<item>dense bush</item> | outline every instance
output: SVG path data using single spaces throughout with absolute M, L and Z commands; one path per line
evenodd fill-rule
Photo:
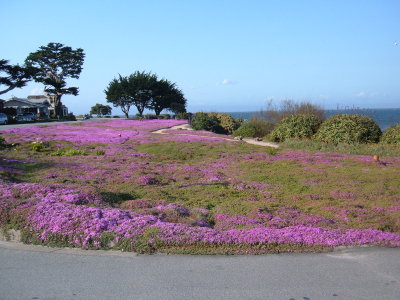
M 147 114 L 143 116 L 145 118 L 143 119 L 150 120 L 157 119 L 158 117 L 154 114 Z
M 33 142 L 31 145 L 31 147 L 32 151 L 39 152 L 41 152 L 45 150 L 47 145 L 41 142 Z
M 249 123 L 251 122 L 244 122 L 238 129 L 233 132 L 233 136 L 250 137 L 256 137 L 256 130 L 253 125 Z
M 396 144 L 400 145 L 400 124 L 399 124 L 391 127 L 384 131 L 384 132 L 381 138 L 381 142 L 389 144 Z
M 382 133 L 379 127 L 374 120 L 366 116 L 354 114 L 341 114 L 330 117 L 322 123 L 315 137 L 317 140 L 330 143 L 370 143 L 378 142 Z
M 234 119 L 230 114 L 220 113 L 214 113 L 216 112 L 209 113 L 199 112 L 192 115 L 191 120 L 191 125 L 193 129 L 198 130 L 206 130 L 211 131 L 216 133 L 231 134 L 235 130 L 240 127 L 243 122 L 243 118 Z
M 180 112 L 176 114 L 175 117 L 178 120 L 186 120 L 188 119 L 190 114 L 185 112 Z
M 156 117 L 159 119 L 171 119 L 171 115 L 169 114 L 161 114 Z
M 212 117 L 216 117 L 217 118 L 220 125 L 225 132 L 224 133 L 232 134 L 232 132 L 240 127 L 242 120 L 242 119 L 235 120 L 230 114 L 222 113 L 209 113 L 208 115 Z
M 306 101 L 300 102 L 296 102 L 292 100 L 283 100 L 278 106 L 274 104 L 272 100 L 267 104 L 267 109 L 262 111 L 258 114 L 260 118 L 264 119 L 274 124 L 276 124 L 281 120 L 292 115 L 303 114 L 308 115 L 312 115 L 316 117 L 322 121 L 324 118 L 325 113 L 322 107 L 319 106 Z
M 208 117 L 206 113 L 200 112 L 198 112 L 194 114 L 191 121 L 191 125 L 193 129 L 197 130 L 201 130 L 206 128 L 207 127 L 207 123 Z
M 311 114 L 296 114 L 287 117 L 283 119 L 277 124 L 275 128 L 271 133 L 270 137 L 273 141 L 277 142 L 281 142 L 287 139 L 292 138 L 311 138 L 317 131 L 322 122 L 321 119 Z
M 273 128 L 273 124 L 261 119 L 256 118 L 252 118 L 249 122 L 245 122 L 236 130 L 233 133 L 234 136 L 251 137 L 263 137 L 269 134 Z
M 210 115 L 206 113 L 202 112 L 198 112 L 193 115 L 191 123 L 192 128 L 196 130 L 206 130 L 211 131 L 216 133 L 220 133 L 224 132 L 223 128 L 220 125 L 218 118 L 214 115 Z
M 76 118 L 74 114 L 72 113 L 70 113 L 64 116 L 64 120 L 75 121 L 76 121 Z

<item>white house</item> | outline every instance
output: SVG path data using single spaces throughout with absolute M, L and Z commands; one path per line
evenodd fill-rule
M 55 113 L 55 109 L 54 100 L 53 96 L 47 95 L 31 95 L 26 98 L 20 98 L 14 97 L 10 99 L 4 103 L 4 109 L 7 113 L 11 115 L 15 115 L 27 113 L 32 113 L 36 114 L 39 118 L 48 118 Z M 66 106 L 62 104 L 63 115 L 68 115 L 68 110 Z
M 49 118 L 50 114 L 49 113 L 49 104 L 39 103 L 34 103 L 28 100 L 28 99 L 13 97 L 5 102 L 4 105 L 4 111 L 8 114 L 12 116 L 13 116 L 26 113 L 33 113 L 39 117 L 44 118 Z

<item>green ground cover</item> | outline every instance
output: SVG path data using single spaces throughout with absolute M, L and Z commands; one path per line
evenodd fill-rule
M 400 246 L 400 150 L 396 145 L 380 149 L 380 162 L 371 159 L 381 145 L 361 146 L 358 151 L 345 147 L 332 149 L 327 146 L 287 140 L 279 150 L 244 143 L 240 141 L 226 140 L 227 136 L 201 136 L 199 132 L 183 133 L 176 131 L 167 135 L 153 134 L 153 130 L 174 125 L 173 121 L 157 120 L 142 121 L 110 120 L 110 121 L 74 126 L 61 125 L 1 131 L 6 143 L 19 145 L 0 150 L 0 182 L 1 186 L 0 207 L 1 226 L 24 229 L 26 242 L 97 248 L 109 247 L 144 252 L 161 251 L 179 253 L 258 253 L 292 251 L 321 251 L 333 246 L 369 244 L 391 246 Z

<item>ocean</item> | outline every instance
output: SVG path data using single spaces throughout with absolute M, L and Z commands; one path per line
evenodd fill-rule
M 400 123 L 400 108 L 396 108 L 392 109 L 345 109 L 325 110 L 325 117 L 327 118 L 334 115 L 341 114 L 359 114 L 368 116 L 375 120 L 376 123 L 378 124 L 382 131 L 392 126 Z M 246 120 L 248 120 L 254 115 L 260 114 L 260 111 L 253 111 L 249 112 L 226 112 L 233 116 L 231 117 L 238 118 L 240 117 Z

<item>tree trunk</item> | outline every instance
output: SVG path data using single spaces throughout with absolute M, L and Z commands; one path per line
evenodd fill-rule
M 122 111 L 125 115 L 128 120 L 129 117 L 129 112 L 130 106 L 126 106 L 125 108 L 125 106 L 121 106 L 121 109 Z
M 51 99 L 52 97 L 54 108 L 54 112 L 53 117 L 61 117 L 63 116 L 63 112 L 62 108 L 61 99 L 62 95 L 58 94 L 56 95 L 50 95 Z
M 161 108 L 154 108 L 154 109 L 156 116 L 159 116 L 162 110 Z

